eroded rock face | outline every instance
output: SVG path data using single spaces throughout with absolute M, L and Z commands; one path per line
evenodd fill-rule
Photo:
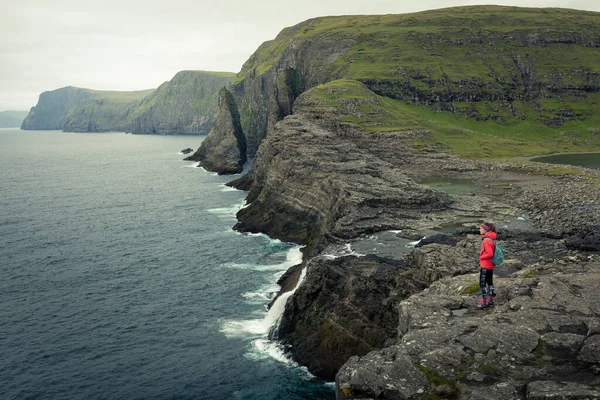
M 310 372 L 325 380 L 333 380 L 335 374 L 348 358 L 355 355 L 363 355 L 371 351 L 395 344 L 397 338 L 413 324 L 428 326 L 441 320 L 438 316 L 452 313 L 448 309 L 458 309 L 464 307 L 465 301 L 459 297 L 446 296 L 428 304 L 428 309 L 420 315 L 401 310 L 399 318 L 398 311 L 400 301 L 426 288 L 437 279 L 473 272 L 473 260 L 476 256 L 475 242 L 470 246 L 458 247 L 436 244 L 430 244 L 414 250 L 404 261 L 368 255 L 363 257 L 350 256 L 333 259 L 318 257 L 312 258 L 308 264 L 307 274 L 302 284 L 288 301 L 276 338 L 291 346 L 291 354 L 296 361 L 307 366 Z
M 373 256 L 359 258 L 353 256 L 330 260 L 315 257 L 308 263 L 307 274 L 303 283 L 286 305 L 286 309 L 277 333 L 277 338 L 292 346 L 294 359 L 308 367 L 310 372 L 323 379 L 332 380 L 338 370 L 349 357 L 359 354 L 364 355 L 371 351 L 395 343 L 397 334 L 397 313 L 396 308 L 401 298 L 423 289 L 424 285 L 412 281 L 404 263 L 396 260 L 388 260 Z
M 288 38 L 287 45 L 272 67 L 264 73 L 256 73 L 264 61 L 261 57 L 261 51 L 270 51 L 273 41 L 263 43 L 244 65 L 238 76 L 244 78 L 230 87 L 243 116 L 242 126 L 247 138 L 249 157 L 254 156 L 262 140 L 273 132 L 276 123 L 286 116 L 292 114 L 292 106 L 297 97 L 307 89 L 326 82 L 339 76 L 334 64 L 356 41 L 352 39 L 335 39 L 325 35 L 308 40 L 296 38 L 294 33 L 302 31 L 309 22 L 285 30 L 279 35 Z
M 196 152 L 185 160 L 199 161 L 202 167 L 210 171 L 216 172 L 220 174 L 228 174 L 241 172 L 246 161 L 246 146 L 245 137 L 241 127 L 239 115 L 236 104 L 230 92 L 224 86 L 219 93 L 219 107 L 215 124 L 206 138 Z
M 350 238 L 365 233 L 397 228 L 405 221 L 414 220 L 431 211 L 450 209 L 452 201 L 448 195 L 417 184 L 402 172 L 402 168 L 380 157 L 376 149 L 384 147 L 379 135 L 362 135 L 352 131 L 352 126 L 337 130 L 321 126 L 302 114 L 297 114 L 286 118 L 277 125 L 273 133 L 262 144 L 256 156 L 249 178 L 251 183 L 247 201 L 251 204 L 238 213 L 239 224 L 235 228 L 242 231 L 264 232 L 274 237 L 306 244 L 310 247 L 321 246 L 326 238 Z

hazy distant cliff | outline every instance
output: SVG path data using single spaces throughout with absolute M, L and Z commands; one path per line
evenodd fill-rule
M 2 111 L 0 114 L 0 128 L 16 127 L 20 127 L 24 119 L 28 115 L 28 111 Z
M 73 87 L 66 87 L 59 89 L 45 92 L 40 95 L 37 105 L 31 109 L 28 115 L 23 122 L 20 129 L 29 130 L 61 130 L 79 132 L 96 132 L 120 130 L 126 130 L 130 124 L 132 115 L 130 110 L 138 105 L 141 100 L 153 91 L 150 90 L 126 92 L 106 91 L 98 91 Z
M 56 130 L 64 128 L 66 118 L 70 110 L 74 107 L 87 99 L 92 95 L 91 91 L 73 87 L 67 87 L 55 90 L 43 92 L 39 97 L 37 105 L 31 108 L 29 113 L 21 125 L 21 129 L 28 130 Z
M 113 91 L 97 91 L 72 87 L 68 87 L 42 93 L 36 106 L 32 108 L 21 127 L 26 130 L 60 129 L 75 132 L 129 131 L 135 133 L 160 134 L 197 134 L 208 133 L 214 123 L 217 110 L 218 92 L 221 87 L 228 85 L 235 75 L 225 72 L 181 71 L 172 80 L 165 83 L 155 90 L 125 92 Z
M 176 74 L 172 80 L 163 84 L 154 92 L 143 100 L 141 104 L 134 110 L 135 115 L 131 127 L 132 133 L 178 134 L 204 134 L 209 132 L 215 121 L 217 110 L 218 92 L 221 87 L 226 86 L 233 80 L 235 74 L 227 72 L 183 71 Z

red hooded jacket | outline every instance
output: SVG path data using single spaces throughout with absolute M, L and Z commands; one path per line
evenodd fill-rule
M 480 253 L 480 267 L 490 270 L 493 270 L 495 266 L 491 260 L 493 258 L 495 247 L 495 243 L 497 236 L 495 232 L 489 231 L 483 236 L 483 238 Z M 494 240 L 484 240 L 487 238 Z

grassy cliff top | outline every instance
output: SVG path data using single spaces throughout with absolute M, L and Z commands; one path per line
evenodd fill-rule
M 566 152 L 575 152 L 598 151 L 600 147 L 600 111 L 584 121 L 572 121 L 560 127 L 550 127 L 538 120 L 532 119 L 509 125 L 498 124 L 493 121 L 479 121 L 465 117 L 460 118 L 446 112 L 436 112 L 426 107 L 407 104 L 401 101 L 378 95 L 370 90 L 362 83 L 352 80 L 335 80 L 311 89 L 301 95 L 298 101 L 299 111 L 311 114 L 327 114 L 340 121 L 356 124 L 365 132 L 422 132 L 415 139 L 415 146 L 425 151 L 432 146 L 442 146 L 451 152 L 466 158 L 507 158 Z M 593 95 L 594 103 L 600 104 L 600 92 Z
M 106 91 L 89 89 L 85 88 L 81 88 L 71 86 L 61 89 L 63 90 L 73 90 L 85 92 L 90 93 L 92 98 L 100 100 L 104 100 L 118 102 L 128 102 L 140 100 L 152 93 L 156 89 L 152 89 L 133 91 Z M 50 92 L 44 92 L 47 93 L 56 92 L 52 91 Z
M 231 79 L 235 78 L 236 74 L 237 73 L 231 72 L 219 71 L 215 71 L 193 70 L 182 70 L 184 71 L 179 71 L 175 76 L 187 74 L 198 75 L 207 75 L 216 77 L 221 78 L 227 78 Z
M 567 64 L 575 63 L 583 68 L 600 71 L 600 63 L 585 52 L 575 49 L 565 55 L 561 46 L 566 38 L 578 40 L 582 46 L 600 42 L 600 13 L 556 8 L 526 8 L 495 6 L 467 6 L 396 15 L 370 15 L 323 17 L 311 19 L 292 27 L 285 28 L 274 40 L 263 43 L 245 64 L 236 79 L 237 83 L 252 74 L 261 75 L 277 64 L 291 42 L 300 42 L 322 37 L 330 39 L 352 39 L 356 43 L 338 62 L 338 77 L 357 79 L 388 79 L 399 74 L 398 68 L 423 70 L 428 68 L 428 73 L 433 79 L 442 75 L 458 79 L 466 75 L 478 76 L 485 80 L 491 80 L 489 65 L 498 65 L 500 75 L 506 63 L 495 54 L 485 57 L 474 57 L 475 51 L 490 54 L 490 48 L 496 47 L 494 53 L 516 49 L 528 43 L 540 42 L 544 51 L 534 50 L 528 55 L 534 60 L 541 58 L 545 60 L 539 72 L 561 69 Z

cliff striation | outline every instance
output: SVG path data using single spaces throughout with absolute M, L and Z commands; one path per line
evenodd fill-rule
M 214 125 L 217 108 L 219 88 L 229 85 L 236 74 L 225 72 L 193 71 L 181 71 L 176 74 L 173 79 L 163 84 L 150 95 L 145 98 L 132 112 L 134 116 L 131 125 L 131 132 L 145 134 L 207 134 Z
M 231 93 L 224 87 L 219 90 L 218 109 L 215 124 L 204 141 L 196 152 L 185 160 L 199 161 L 201 166 L 207 170 L 217 172 L 220 174 L 228 174 L 241 172 L 246 161 L 246 146 L 245 137 L 241 127 L 239 114 L 235 102 Z

